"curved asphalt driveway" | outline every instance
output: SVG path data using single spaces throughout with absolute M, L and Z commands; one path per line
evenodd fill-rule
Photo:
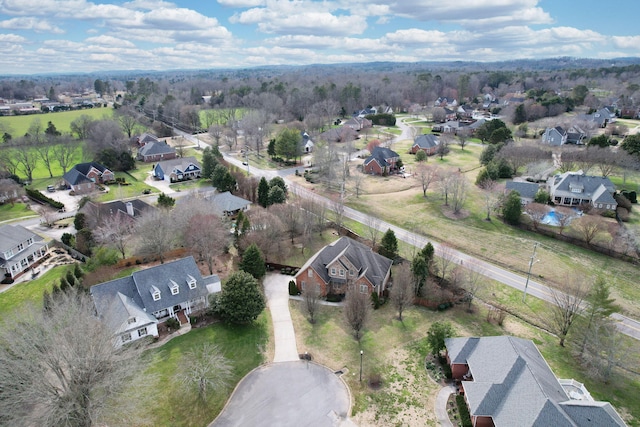
M 349 391 L 345 383 L 329 369 L 317 364 L 299 360 L 293 327 L 288 304 L 288 283 L 292 276 L 278 274 L 268 274 L 264 281 L 265 293 L 274 328 L 275 354 L 273 363 L 258 367 L 241 380 L 221 414 L 208 427 L 247 426 L 353 426 L 352 422 L 347 418 L 351 404 Z

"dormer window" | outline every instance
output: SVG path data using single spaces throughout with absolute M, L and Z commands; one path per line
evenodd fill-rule
M 189 287 L 189 289 L 195 289 L 197 284 L 196 280 L 193 276 L 189 275 L 188 276 L 187 283 Z
M 151 294 L 154 301 L 157 301 L 161 299 L 161 293 L 159 289 L 155 286 L 152 285 L 150 289 Z
M 179 292 L 179 288 L 178 284 L 175 281 L 171 280 L 170 281 L 170 285 L 169 285 L 171 292 L 172 295 L 177 295 Z
M 136 318 L 134 317 L 130 317 L 128 320 L 128 324 L 131 324 L 136 323 Z

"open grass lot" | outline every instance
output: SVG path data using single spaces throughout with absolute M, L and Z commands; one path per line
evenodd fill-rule
M 44 130 L 50 120 L 59 132 L 64 133 L 71 133 L 71 122 L 84 114 L 96 120 L 107 118 L 111 118 L 113 114 L 113 109 L 109 107 L 105 108 L 97 108 L 41 114 L 14 116 L 4 116 L 0 117 L 0 125 L 6 128 L 9 134 L 15 137 L 21 136 L 28 132 L 28 129 L 35 120 L 39 120 Z
M 44 290 L 51 291 L 55 283 L 67 270 L 69 266 L 59 266 L 52 269 L 36 279 L 23 283 L 16 284 L 4 292 L 0 293 L 0 318 L 3 318 L 15 310 L 21 308 L 26 304 L 34 304 L 36 307 L 42 304 Z
M 270 319 L 264 311 L 252 325 L 234 326 L 218 323 L 193 330 L 187 334 L 173 339 L 159 348 L 146 351 L 145 356 L 149 358 L 150 366 L 139 380 L 152 385 L 150 393 L 144 400 L 145 406 L 135 409 L 143 421 L 135 425 L 156 426 L 187 426 L 200 427 L 208 425 L 221 411 L 237 383 L 250 371 L 264 362 L 269 340 Z M 218 347 L 234 367 L 229 387 L 222 391 L 210 394 L 205 402 L 199 400 L 197 394 L 189 394 L 180 389 L 174 376 L 186 353 L 195 349 L 204 342 L 212 342 Z
M 16 202 L 13 206 L 9 203 L 4 204 L 0 206 L 0 222 L 31 216 L 36 216 L 38 214 L 29 209 L 27 204 L 23 203 Z
M 474 313 L 468 313 L 461 305 L 444 312 L 436 312 L 416 307 L 406 311 L 404 323 L 399 322 L 391 305 L 387 304 L 373 313 L 372 320 L 360 344 L 352 337 L 343 320 L 341 308 L 324 307 L 315 325 L 308 323 L 299 310 L 298 301 L 290 302 L 299 351 L 308 351 L 316 361 L 336 370 L 344 369 L 348 372 L 343 376 L 351 388 L 354 403 L 353 412 L 354 421 L 360 425 L 395 425 L 412 426 L 437 425 L 433 412 L 435 396 L 440 386 L 428 377 L 423 363 L 430 349 L 424 339 L 432 322 L 445 320 L 451 322 L 459 336 L 486 336 L 508 334 L 534 340 L 556 375 L 560 378 L 573 378 L 584 383 L 595 398 L 610 401 L 625 418 L 630 425 L 640 425 L 640 405 L 635 396 L 640 383 L 638 379 L 619 374 L 608 384 L 594 383 L 578 368 L 567 348 L 559 348 L 556 337 L 509 316 L 502 327 L 486 322 L 486 308 L 476 304 Z M 384 385 L 378 390 L 373 390 L 366 385 L 371 374 L 380 374 Z M 363 383 L 359 382 L 360 349 L 364 350 Z
M 126 198 L 143 196 L 143 190 L 149 190 L 158 194 L 158 190 L 146 184 L 144 180 L 140 180 L 134 175 L 127 172 L 116 172 L 115 174 L 117 178 L 124 178 L 129 185 L 116 185 L 118 184 L 109 185 L 109 192 L 102 193 L 95 199 L 100 202 L 106 202 Z

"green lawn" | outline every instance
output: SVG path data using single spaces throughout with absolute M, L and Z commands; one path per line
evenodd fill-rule
M 186 191 L 203 187 L 211 187 L 211 181 L 204 179 L 196 179 L 194 180 L 190 180 L 173 184 L 170 184 L 170 188 L 178 192 L 182 191 Z
M 28 204 L 20 203 L 16 202 L 13 206 L 9 203 L 4 204 L 0 206 L 0 222 L 31 216 L 37 216 L 37 214 L 28 208 Z
M 71 129 L 71 122 L 83 115 L 87 115 L 95 120 L 100 120 L 104 118 L 111 118 L 113 114 L 113 108 L 93 108 L 91 109 L 77 110 L 43 114 L 15 116 L 4 116 L 0 117 L 0 125 L 4 126 L 8 129 L 8 133 L 15 137 L 21 136 L 28 132 L 29 128 L 35 120 L 39 120 L 43 129 L 46 129 L 48 121 L 51 121 L 59 132 L 64 133 L 70 133 Z
M 42 304 L 43 294 L 45 290 L 51 291 L 55 283 L 66 271 L 70 267 L 66 266 L 60 266 L 52 269 L 46 273 L 34 280 L 17 284 L 4 292 L 0 293 L 0 317 L 4 317 L 13 311 L 22 307 L 26 304 L 31 303 L 38 305 Z
M 149 350 L 145 355 L 150 358 L 150 366 L 140 380 L 153 383 L 152 395 L 148 396 L 149 404 L 138 409 L 147 422 L 143 425 L 164 426 L 187 426 L 202 427 L 213 421 L 223 408 L 237 383 L 250 371 L 264 362 L 264 354 L 269 338 L 270 320 L 265 310 L 252 325 L 235 326 L 219 323 L 193 330 L 187 334 L 173 339 L 158 349 Z M 233 365 L 233 376 L 227 389 L 210 395 L 205 402 L 200 401 L 197 396 L 181 391 L 174 378 L 177 368 L 183 361 L 184 354 L 202 344 L 204 342 L 213 342 Z
M 146 184 L 135 176 L 127 172 L 116 172 L 115 174 L 117 178 L 124 178 L 129 185 L 109 185 L 109 192 L 103 193 L 95 199 L 100 202 L 106 202 L 126 198 L 143 196 L 143 190 L 149 190 L 153 193 L 157 193 L 158 190 Z

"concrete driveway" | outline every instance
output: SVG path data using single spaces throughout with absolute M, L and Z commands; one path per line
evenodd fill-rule
M 347 418 L 350 407 L 350 396 L 347 388 L 340 378 L 327 368 L 312 362 L 296 361 L 269 364 L 258 368 L 247 375 L 238 385 L 226 407 L 210 427 L 245 426 L 268 426 L 272 427 L 289 426 L 311 426 L 316 427 L 353 426 L 352 422 Z
M 297 350 L 296 341 L 293 325 L 289 309 L 288 282 L 292 280 L 292 276 L 277 274 L 268 274 L 263 281 L 268 307 L 271 313 L 272 321 L 274 327 L 275 347 L 275 354 L 273 362 L 278 362 L 295 361 L 299 360 L 299 355 Z

